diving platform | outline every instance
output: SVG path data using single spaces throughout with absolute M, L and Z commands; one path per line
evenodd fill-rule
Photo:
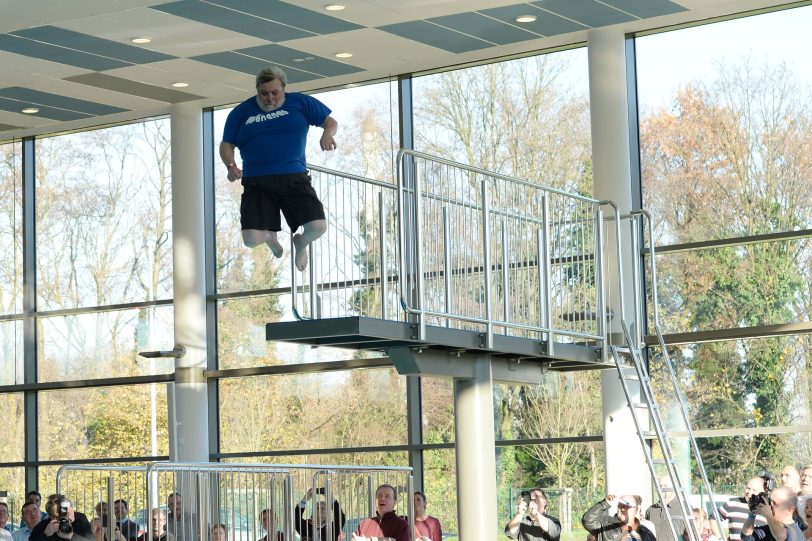
M 292 313 L 297 320 L 267 323 L 266 340 L 384 352 L 401 374 L 465 377 L 472 362 L 487 358 L 493 362 L 495 371 L 517 372 L 511 381 L 537 381 L 537 373 L 614 368 L 608 350 L 611 311 L 607 309 L 607 222 L 617 227 L 621 220 L 616 205 L 403 148 L 397 158 L 397 182 L 385 182 L 315 166 L 310 168 L 312 183 L 327 210 L 328 232 L 309 246 L 309 265 L 303 273 L 290 264 L 290 294 Z
M 419 324 L 359 316 L 270 323 L 266 325 L 266 340 L 299 343 L 315 347 L 324 346 L 338 347 L 356 350 L 388 352 L 394 349 L 431 350 L 451 356 L 466 354 L 480 355 L 485 354 L 515 362 L 532 361 L 551 371 L 565 371 L 612 368 L 615 364 L 602 361 L 600 348 L 595 345 L 583 344 L 556 343 L 552 353 L 548 351 L 546 342 L 524 337 L 494 334 L 491 348 L 486 346 L 486 334 L 478 331 L 426 325 L 424 338 L 419 338 Z

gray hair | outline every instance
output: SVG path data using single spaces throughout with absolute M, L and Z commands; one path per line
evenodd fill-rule
M 287 77 L 284 71 L 280 68 L 276 66 L 270 66 L 272 67 L 265 68 L 258 73 L 256 77 L 256 86 L 257 90 L 262 84 L 275 80 L 279 80 L 282 84 L 283 88 L 287 83 Z

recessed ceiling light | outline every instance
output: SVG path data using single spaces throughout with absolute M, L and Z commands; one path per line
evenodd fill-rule
M 39 108 L 35 107 L 27 107 L 21 110 L 21 112 L 25 114 L 35 114 L 39 112 Z
M 139 44 L 144 44 L 149 43 L 153 40 L 152 39 L 148 37 L 137 37 L 130 40 L 134 43 Z
M 340 52 L 342 53 L 337 53 L 334 55 L 338 58 L 348 58 L 353 56 L 353 54 L 348 52 Z
M 537 20 L 537 17 L 534 15 L 520 15 L 515 18 L 515 21 L 521 23 L 526 23 L 533 22 Z
M 325 9 L 329 11 L 338 11 L 343 10 L 347 7 L 345 5 L 337 4 L 331 4 L 326 6 L 325 5 Z
M 171 84 L 172 87 L 181 88 L 188 87 L 189 85 L 189 83 L 185 82 L 175 82 Z

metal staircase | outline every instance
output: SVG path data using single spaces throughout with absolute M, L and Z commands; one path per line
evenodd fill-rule
M 621 317 L 624 345 L 611 345 L 610 348 L 644 453 L 660 502 L 666 502 L 665 492 L 673 489 L 678 507 L 678 515 L 672 515 L 665 504 L 664 509 L 674 539 L 680 539 L 685 531 L 689 541 L 702 541 L 692 513 L 693 504 L 690 500 L 690 472 L 680 471 L 677 456 L 670 440 L 673 436 L 663 422 L 663 412 L 656 398 L 649 371 L 649 364 L 643 352 L 639 333 L 633 332 L 625 318 Z M 649 279 L 651 284 L 651 299 L 653 319 L 653 331 L 657 337 L 661 352 L 660 358 L 670 386 L 668 392 L 673 399 L 674 406 L 679 412 L 689 444 L 689 462 L 697 471 L 710 501 L 714 519 L 721 524 L 712 489 L 707 476 L 702 458 L 691 428 L 687 403 L 680 390 L 678 379 L 661 331 L 659 319 L 655 254 L 650 216 L 643 210 L 634 212 L 628 217 L 631 225 L 632 243 L 635 268 L 633 274 L 637 283 L 641 283 L 643 261 L 642 250 L 633 249 L 644 245 L 645 232 L 648 234 Z M 642 321 L 642 295 L 635 293 L 635 311 L 638 317 L 637 321 Z M 654 441 L 658 444 L 662 456 L 655 456 Z M 670 481 L 670 487 L 659 482 L 667 476 Z M 635 390 L 635 385 L 639 385 L 639 398 Z

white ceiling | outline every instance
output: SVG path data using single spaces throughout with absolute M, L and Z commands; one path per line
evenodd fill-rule
M 289 90 L 316 90 L 584 42 L 591 27 L 614 26 L 625 32 L 636 32 L 786 4 L 777 0 L 43 0 L 0 0 L 0 140 L 168 112 L 171 103 L 194 101 L 203 107 L 235 103 L 252 92 L 254 72 L 268 63 L 286 65 L 291 82 Z M 515 12 L 536 14 L 539 21 L 526 26 L 513 21 Z M 343 3 L 347 9 L 330 12 L 324 9 L 328 3 Z M 152 42 L 136 46 L 131 39 L 145 35 Z M 39 114 L 29 115 L 19 112 L 27 106 L 40 108 Z M 176 90 L 170 85 L 181 80 L 190 86 Z M 336 59 L 337 52 L 352 52 L 352 58 Z

